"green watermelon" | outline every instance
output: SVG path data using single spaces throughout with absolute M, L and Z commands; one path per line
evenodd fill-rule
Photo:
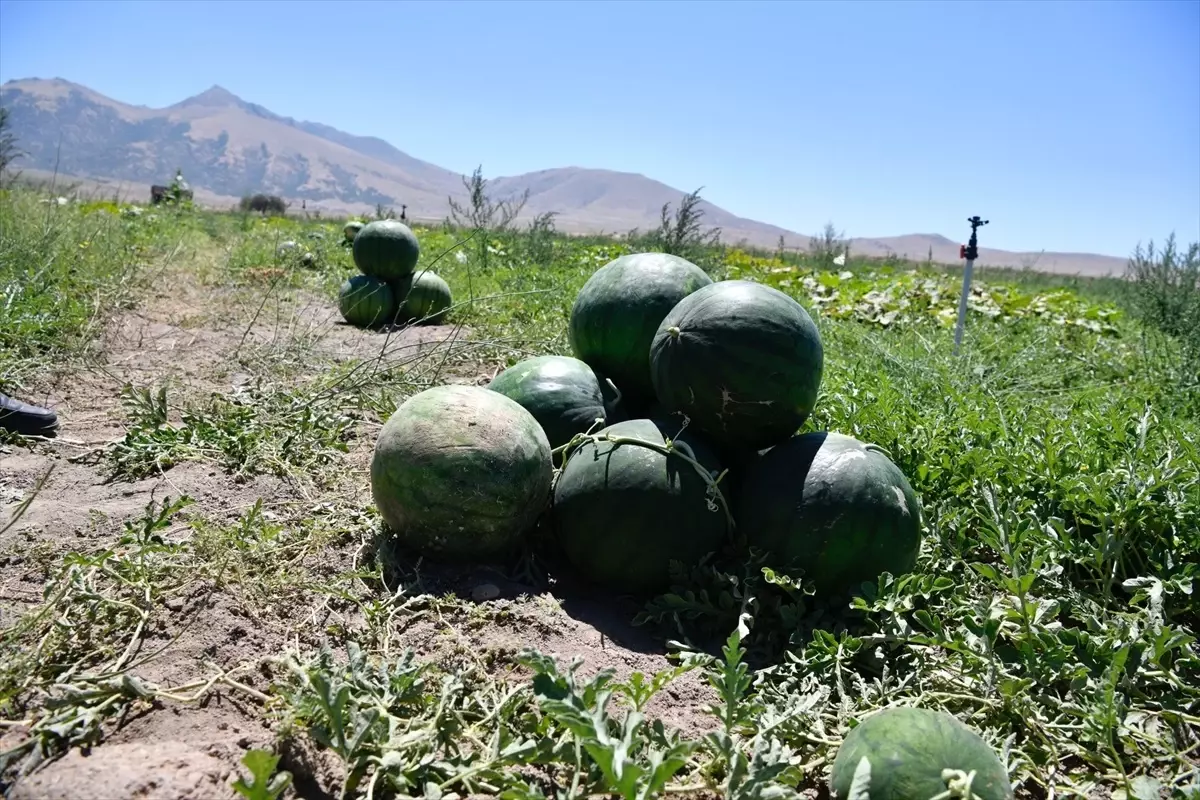
M 758 461 L 768 452 L 769 448 L 761 450 L 746 450 L 738 448 L 717 448 L 717 456 L 722 464 L 728 471 L 723 482 L 726 487 L 726 491 L 735 520 L 740 520 L 739 505 L 742 495 L 741 490 L 746 480 L 747 476 Z
M 585 363 L 572 357 L 549 355 L 526 359 L 504 370 L 493 379 L 487 387 L 514 400 L 531 413 L 543 428 L 552 448 L 557 448 L 567 443 L 575 434 L 588 431 L 599 421 L 598 430 L 608 424 L 604 394 L 599 380 L 593 370 Z
M 372 327 L 383 323 L 391 319 L 395 313 L 396 301 L 392 288 L 385 282 L 366 275 L 356 275 L 346 280 L 340 288 L 338 305 L 342 315 L 347 322 L 358 327 Z
M 948 769 L 975 773 L 969 791 L 982 800 L 1013 800 L 1014 795 L 1006 768 L 996 753 L 978 733 L 956 718 L 943 712 L 910 707 L 894 707 L 876 713 L 860 722 L 843 740 L 831 768 L 830 790 L 833 800 L 849 800 L 854 776 L 864 758 L 869 766 L 861 768 L 869 780 L 865 787 L 870 800 L 925 800 L 944 794 L 948 788 L 941 771 Z
M 501 555 L 517 545 L 549 503 L 553 470 L 549 443 L 538 421 L 520 405 L 502 394 L 478 386 L 443 385 L 420 392 L 402 403 L 386 422 L 377 441 L 371 466 L 372 495 L 379 512 L 399 542 L 420 553 L 449 560 L 482 559 Z
M 344 226 L 343 231 L 344 236 L 347 241 L 354 241 L 357 235 L 364 227 L 364 223 L 360 221 L 354 220 L 349 222 Z
M 633 410 L 654 399 L 650 373 L 649 356 L 651 342 L 662 320 L 679 301 L 713 281 L 699 267 L 680 257 L 662 253 L 638 253 L 619 257 L 597 270 L 582 287 L 572 307 L 569 323 L 569 341 L 574 355 L 614 381 Z
M 783 292 L 756 282 L 732 280 L 707 285 L 680 301 L 664 319 L 655 334 L 650 351 L 650 368 L 656 397 L 669 411 L 684 413 L 719 446 L 755 450 L 769 447 L 791 436 L 810 415 L 816 401 L 823 368 L 823 347 L 817 327 L 803 307 Z
M 353 260 L 362 273 L 388 281 L 396 281 L 412 273 L 418 261 L 420 250 L 417 238 L 408 226 L 394 219 L 372 221 L 359 230 L 353 241 Z
M 444 279 L 426 269 L 397 280 L 394 284 L 398 305 L 397 317 L 402 321 L 416 321 L 422 324 L 438 324 L 442 322 L 452 304 L 452 294 L 449 286 Z
M 666 455 L 636 443 L 588 442 L 570 451 L 555 486 L 552 518 L 555 535 L 568 561 L 585 579 L 621 592 L 650 593 L 669 586 L 669 565 L 673 558 L 690 566 L 721 546 L 728 533 L 728 520 L 720 498 L 709 496 L 709 485 L 691 464 L 676 454 Z M 716 477 L 722 469 L 707 444 L 686 430 L 681 436 L 679 422 L 634 419 L 611 425 L 598 433 L 631 438 L 661 446 L 671 437 L 687 446 L 706 471 Z
M 896 576 L 909 572 L 916 564 L 921 538 L 921 505 L 905 476 L 881 448 L 838 433 L 815 432 L 787 440 L 758 457 L 743 475 L 736 503 L 738 528 L 749 544 L 770 553 L 780 568 L 799 567 L 816 582 L 818 594 L 854 592 L 862 582 L 874 582 L 884 570 Z

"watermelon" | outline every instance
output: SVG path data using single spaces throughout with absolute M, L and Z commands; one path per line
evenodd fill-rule
M 531 413 L 542 427 L 553 449 L 565 445 L 575 434 L 586 432 L 599 422 L 595 430 L 603 428 L 607 421 L 604 395 L 598 377 L 586 363 L 568 356 L 547 355 L 526 359 L 501 372 L 489 383 L 488 388 L 511 398 Z
M 756 458 L 743 477 L 736 502 L 738 527 L 748 544 L 768 552 L 780 568 L 800 567 L 806 576 L 814 579 L 818 594 L 854 592 L 862 582 L 874 582 L 884 570 L 896 576 L 909 572 L 916 564 L 921 538 L 921 506 L 906 477 L 881 448 L 834 432 L 815 432 L 789 439 Z
M 397 316 L 401 321 L 415 321 L 422 324 L 437 324 L 442 322 L 452 304 L 452 294 L 449 286 L 444 279 L 427 270 L 422 270 L 393 282 L 398 303 Z
M 418 261 L 420 250 L 418 240 L 408 226 L 394 219 L 375 220 L 361 228 L 353 240 L 353 260 L 363 274 L 389 281 L 396 281 L 412 273 Z
M 346 241 L 353 241 L 364 226 L 364 223 L 360 221 L 355 220 L 347 223 L 342 230 Z
M 611 379 L 625 396 L 626 402 L 635 408 L 654 399 L 649 364 L 649 354 L 651 342 L 662 320 L 679 301 L 712 281 L 699 267 L 680 257 L 662 253 L 638 253 L 619 257 L 597 270 L 586 282 L 577 296 L 571 311 L 569 323 L 569 341 L 574 355 Z
M 830 791 L 833 800 L 849 800 L 854 776 L 864 758 L 870 766 L 861 768 L 866 776 L 869 767 L 869 782 L 865 787 L 870 800 L 922 800 L 942 795 L 948 790 L 942 770 L 960 770 L 965 773 L 975 772 L 969 791 L 982 800 L 1013 800 L 1014 795 L 1006 768 L 996 753 L 978 733 L 956 718 L 943 712 L 911 707 L 891 707 L 865 718 L 843 739 L 831 768 Z
M 569 562 L 581 576 L 599 585 L 628 593 L 650 593 L 669 586 L 669 568 L 672 558 L 690 566 L 721 546 L 728 534 L 728 519 L 722 505 L 723 495 L 710 497 L 708 484 L 693 465 L 674 453 L 667 455 L 639 444 L 589 441 L 570 451 L 558 478 L 553 497 L 552 523 L 555 536 Z M 703 468 L 716 478 L 721 468 L 708 445 L 688 430 L 681 434 L 679 421 L 636 419 L 620 422 L 598 432 L 604 435 L 630 438 L 663 446 L 670 437 L 688 446 Z
M 548 505 L 553 471 L 549 441 L 535 418 L 517 403 L 502 394 L 477 386 L 443 385 L 418 393 L 401 404 L 383 426 L 375 448 L 370 472 L 373 499 L 385 523 L 401 544 L 424 555 L 449 560 L 482 559 L 501 555 L 514 548 Z
M 663 320 L 653 338 L 650 353 L 650 369 L 656 397 L 671 412 L 683 412 L 718 445 L 758 451 L 790 437 L 810 415 L 816 401 L 823 368 L 823 349 L 820 335 L 811 317 L 798 302 L 777 289 L 751 281 L 731 280 L 707 285 L 680 301 Z
M 742 497 L 742 488 L 749 474 L 757 463 L 770 449 L 746 450 L 738 448 L 717 448 L 717 456 L 722 464 L 728 471 L 724 480 L 732 511 L 736 522 L 740 519 L 739 507 Z
M 390 320 L 395 313 L 396 301 L 392 288 L 386 282 L 364 275 L 356 275 L 346 280 L 340 288 L 338 305 L 343 317 L 348 323 L 360 327 L 372 327 Z

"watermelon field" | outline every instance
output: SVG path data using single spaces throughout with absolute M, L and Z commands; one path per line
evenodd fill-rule
M 545 223 L 490 232 L 395 220 L 285 217 L 57 196 L 17 185 L 0 193 L 0 392 L 56 410 L 61 428 L 53 439 L 0 432 L 0 787 L 12 798 L 505 798 L 666 798 L 893 800 L 1200 797 L 1200 304 L 1197 248 L 1172 254 L 1142 282 L 976 268 L 962 350 L 953 353 L 961 269 L 897 258 L 836 262 L 812 252 L 761 251 L 708 237 L 564 236 Z M 1157 294 L 1145 282 L 1174 270 L 1193 281 Z

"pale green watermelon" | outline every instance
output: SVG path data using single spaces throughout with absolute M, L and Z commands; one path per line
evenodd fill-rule
M 425 390 L 403 402 L 386 422 L 377 442 L 371 466 L 371 482 L 374 501 L 389 529 L 402 544 L 420 553 L 449 560 L 496 557 L 514 548 L 548 505 L 553 471 L 550 446 L 542 427 L 526 409 L 502 394 L 478 386 L 446 385 Z

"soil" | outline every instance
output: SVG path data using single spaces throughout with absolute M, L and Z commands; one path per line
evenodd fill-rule
M 285 480 L 269 476 L 237 477 L 206 461 L 185 462 L 139 481 L 110 480 L 98 452 L 125 433 L 121 387 L 168 385 L 173 409 L 186 399 L 229 393 L 285 361 L 299 382 L 353 356 L 395 361 L 470 334 L 452 326 L 430 326 L 397 332 L 361 331 L 342 324 L 328 301 L 297 293 L 263 300 L 260 309 L 228 314 L 232 300 L 215 288 L 185 282 L 115 317 L 96 343 L 90 363 L 52 375 L 25 398 L 53 408 L 61 418 L 59 437 L 27 445 L 0 445 L 0 530 L 44 477 L 45 482 L 22 516 L 0 534 L 0 628 L 7 628 L 42 598 L 43 585 L 64 553 L 95 553 L 116 543 L 125 523 L 139 519 L 149 503 L 186 494 L 196 501 L 186 516 L 230 524 L 261 500 L 263 510 L 294 519 L 298 491 Z M 342 774 L 336 760 L 303 739 L 280 740 L 278 723 L 246 692 L 216 688 L 200 702 L 153 701 L 105 727 L 103 742 L 44 762 L 13 782 L 13 772 L 0 778 L 0 787 L 19 799 L 235 798 L 229 782 L 246 772 L 239 759 L 252 747 L 281 752 L 296 781 L 284 797 L 334 797 Z M 418 621 L 397 632 L 394 642 L 435 660 L 449 660 L 464 652 L 491 657 L 500 669 L 515 669 L 509 657 L 526 645 L 568 660 L 583 657 L 582 675 L 610 666 L 620 677 L 670 668 L 662 642 L 628 624 L 637 608 L 589 591 L 554 585 L 549 591 L 516 584 L 482 567 L 439 572 L 433 578 L 483 606 L 488 613 Z M 289 646 L 317 646 L 329 610 L 324 600 L 302 596 L 291 606 L 257 611 L 226 589 L 198 580 L 153 613 L 134 671 L 139 679 L 165 688 L 192 684 L 220 670 L 231 671 L 245 687 L 266 692 L 271 678 L 262 665 Z M 658 696 L 647 712 L 696 737 L 713 724 L 701 708 L 713 698 L 699 676 L 688 673 Z M 367 419 L 344 459 L 343 478 L 333 492 L 339 502 L 361 508 L 371 501 L 367 466 L 380 420 Z M 352 569 L 358 547 L 340 542 L 319 553 L 330 573 Z M 483 383 L 496 371 L 494 365 L 476 364 L 451 368 L 445 381 Z M 23 740 L 20 724 L 0 728 L 0 752 Z M 166 539 L 190 535 L 181 523 L 164 533 Z
M 177 741 L 152 740 L 127 743 L 107 743 L 86 753 L 80 749 L 74 749 L 42 771 L 32 774 L 15 786 L 11 796 L 12 800 L 82 800 L 86 798 L 137 798 L 141 800 L 233 800 L 238 796 L 229 785 L 231 770 L 226 761 Z

